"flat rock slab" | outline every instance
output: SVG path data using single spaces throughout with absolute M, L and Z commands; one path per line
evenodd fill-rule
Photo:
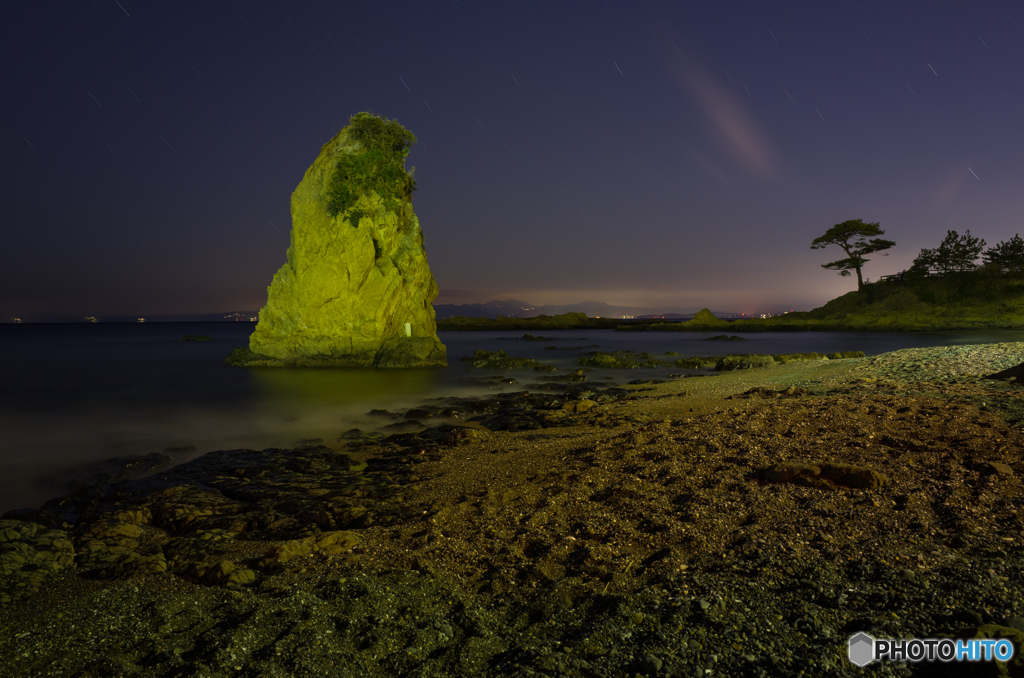
M 839 489 L 843 488 L 864 489 L 876 489 L 886 485 L 888 481 L 887 476 L 868 468 L 849 464 L 835 463 L 785 462 L 764 471 L 763 476 L 768 482 L 789 483 L 822 489 Z

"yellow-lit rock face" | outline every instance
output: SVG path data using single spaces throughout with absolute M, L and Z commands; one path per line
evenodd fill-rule
M 287 261 L 275 275 L 268 291 L 267 305 L 260 311 L 258 324 L 250 340 L 250 351 L 272 359 L 261 364 L 399 367 L 446 366 L 446 349 L 437 336 L 433 303 L 439 291 L 428 265 L 422 233 L 410 200 L 403 200 L 397 210 L 387 209 L 377 193 L 361 194 L 354 209 L 334 217 L 328 213 L 326 191 L 341 154 L 361 152 L 360 144 L 348 139 L 346 127 L 326 144 L 291 197 L 292 226 Z

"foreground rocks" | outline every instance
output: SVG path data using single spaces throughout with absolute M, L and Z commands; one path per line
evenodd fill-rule
M 311 441 L 294 449 L 216 452 L 143 480 L 84 488 L 0 528 L 28 562 L 64 562 L 40 576 L 34 593 L 15 583 L 44 568 L 7 566 L 3 590 L 20 590 L 0 612 L 0 661 L 16 675 L 44 675 L 698 676 L 936 675 L 937 667 L 874 664 L 862 671 L 845 661 L 846 638 L 859 630 L 883 636 L 1014 636 L 1024 627 L 1022 434 L 1003 420 L 1024 395 L 1013 383 L 961 379 L 954 383 L 876 377 L 850 363 L 799 363 L 626 389 L 596 389 L 585 384 L 423 405 L 414 412 L 382 413 L 378 431 L 347 431 L 336 441 Z M 987 675 L 995 666 L 958 664 L 954 675 Z M 420 420 L 415 431 L 389 433 L 384 425 Z M 500 423 L 529 419 L 538 426 L 519 429 Z

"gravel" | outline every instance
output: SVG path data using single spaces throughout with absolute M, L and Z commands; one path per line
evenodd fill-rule
M 7 581 L 9 600 L 0 610 L 0 662 L 12 675 L 265 676 L 912 676 L 939 675 L 940 666 L 877 662 L 859 670 L 846 660 L 846 639 L 860 630 L 878 637 L 1005 635 L 1020 643 L 1024 626 L 1024 434 L 1015 426 L 1024 388 L 981 378 L 1024 361 L 1024 343 L 905 350 L 870 358 L 779 367 L 637 387 L 626 397 L 595 397 L 592 409 L 568 417 L 527 410 L 538 430 L 488 432 L 423 447 L 362 443 L 359 452 L 373 460 L 355 487 L 344 469 L 320 461 L 343 450 L 275 451 L 294 456 L 292 475 L 237 475 L 245 454 L 226 454 L 174 476 L 192 483 L 174 506 L 179 523 L 153 495 L 122 490 L 93 502 L 77 524 L 38 526 L 39 516 L 9 516 L 0 548 L 0 584 Z M 887 483 L 876 489 L 766 481 L 766 470 L 788 462 L 848 464 L 882 473 Z M 316 501 L 331 508 L 341 498 L 353 522 L 344 548 L 316 548 L 314 541 L 332 533 L 311 523 Z M 7 553 L 29 554 L 22 562 L 57 562 L 74 542 L 76 565 L 20 579 Z M 175 566 L 184 543 L 203 564 L 230 562 L 256 579 L 211 578 L 196 564 Z M 270 505 L 288 520 L 266 523 L 266 533 L 235 527 Z M 989 665 L 957 665 L 950 675 L 994 675 Z M 116 506 L 140 526 L 127 532 L 109 517 Z M 114 548 L 137 549 L 131 568 Z M 32 594 L 16 590 L 23 581 L 35 582 Z M 106 546 L 83 556 L 99 538 Z

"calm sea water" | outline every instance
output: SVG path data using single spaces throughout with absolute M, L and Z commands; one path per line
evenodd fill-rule
M 749 342 L 703 342 L 714 333 L 618 333 L 609 330 L 545 332 L 553 341 L 521 341 L 522 332 L 441 332 L 441 340 L 447 345 L 450 367 L 443 369 L 397 370 L 347 369 L 238 369 L 221 363 L 234 347 L 245 346 L 253 326 L 247 323 L 152 323 L 148 324 L 40 324 L 0 325 L 0 511 L 34 506 L 67 492 L 68 481 L 90 464 L 113 457 L 163 452 L 167 448 L 195 447 L 196 453 L 175 452 L 177 461 L 220 448 L 290 446 L 304 439 L 321 438 L 330 443 L 352 426 L 371 430 L 382 422 L 364 416 L 369 409 L 410 406 L 432 397 L 494 393 L 498 388 L 513 390 L 523 385 L 491 386 L 478 381 L 487 374 L 459 360 L 477 349 L 506 350 L 510 355 L 536 358 L 560 367 L 574 367 L 576 358 L 597 346 L 604 351 L 629 349 L 657 354 L 672 350 L 686 356 L 734 352 L 755 353 L 823 352 L 861 350 L 872 355 L 902 348 L 1024 340 L 1024 331 L 905 333 L 749 333 Z M 588 375 L 592 381 L 607 384 L 683 372 L 678 368 L 631 371 L 596 371 Z M 186 334 L 206 334 L 213 341 L 198 343 L 177 341 Z M 535 373 L 509 373 L 529 384 Z

